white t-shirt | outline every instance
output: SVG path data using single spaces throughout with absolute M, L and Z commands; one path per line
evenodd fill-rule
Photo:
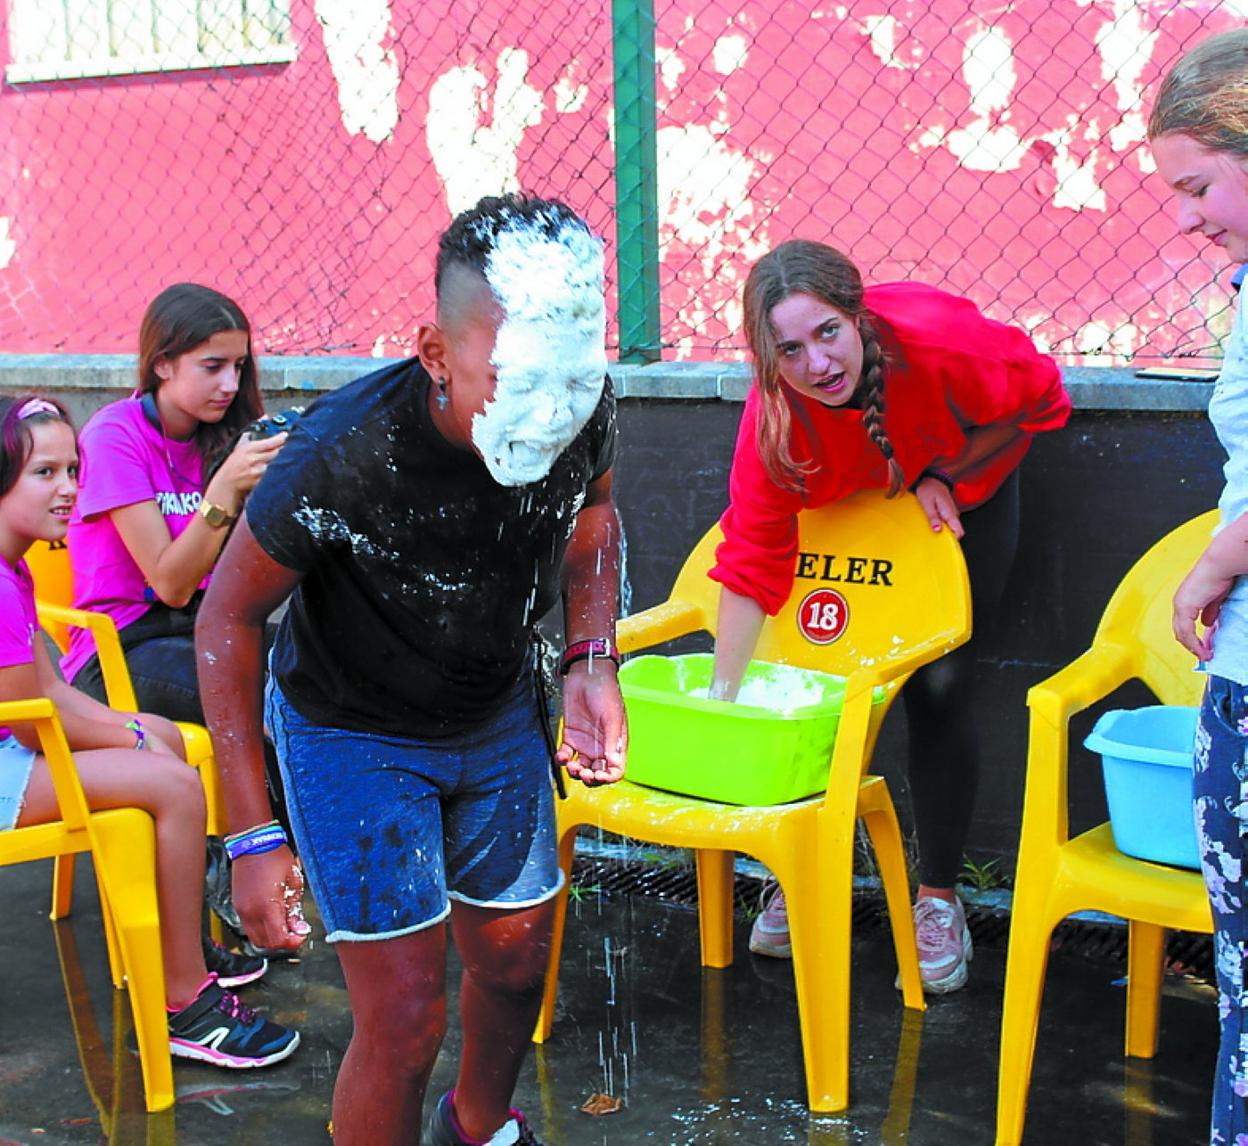
M 1248 512 L 1248 316 L 1242 295 L 1238 300 L 1224 362 L 1209 405 L 1209 416 L 1218 437 L 1229 456 L 1224 469 L 1226 483 L 1219 502 L 1220 520 L 1218 532 Z M 1221 609 L 1213 639 L 1213 657 L 1202 665 L 1206 671 L 1242 684 L 1248 684 L 1248 576 L 1240 576 Z

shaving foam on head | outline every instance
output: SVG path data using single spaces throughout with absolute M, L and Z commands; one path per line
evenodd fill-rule
M 594 413 L 602 393 L 606 369 L 602 242 L 581 226 L 565 222 L 552 235 L 530 220 L 518 219 L 499 233 L 487 261 L 486 278 L 503 314 L 491 360 L 498 378 L 494 395 L 472 422 L 472 439 L 494 480 L 505 486 L 519 486 L 542 480 Z

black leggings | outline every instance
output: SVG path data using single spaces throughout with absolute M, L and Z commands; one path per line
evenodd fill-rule
M 979 750 L 975 708 L 975 672 L 981 633 L 986 632 L 999 606 L 1017 550 L 1019 534 L 1019 483 L 1017 469 L 990 500 L 960 517 L 965 533 L 962 544 L 970 581 L 975 632 L 970 641 L 914 673 L 902 691 L 908 726 L 908 774 L 919 853 L 919 882 L 930 887 L 947 888 L 954 886 L 963 862 L 963 853 L 975 802 L 979 768 Z

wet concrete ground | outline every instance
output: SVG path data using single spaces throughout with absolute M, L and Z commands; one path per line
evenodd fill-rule
M 561 978 L 561 1006 L 553 1040 L 532 1054 L 516 1097 L 547 1146 L 756 1144 L 970 1146 L 992 1143 L 1004 938 L 984 936 L 966 991 L 935 1001 L 922 1016 L 905 1012 L 893 987 L 894 965 L 886 930 L 859 926 L 854 941 L 853 1105 L 844 1115 L 811 1120 L 805 1109 L 792 975 L 787 963 L 749 956 L 743 919 L 735 966 L 705 973 L 698 967 L 696 914 L 646 896 L 583 894 L 573 906 Z M 80 878 L 75 915 L 69 923 L 49 924 L 50 864 L 0 868 L 0 896 L 7 924 L 0 936 L 0 961 L 5 989 L 0 1017 L 0 1146 L 98 1143 L 193 1146 L 325 1143 L 334 1074 L 351 1030 L 346 996 L 332 948 L 317 940 L 298 963 L 276 965 L 264 981 L 244 990 L 246 1001 L 303 1030 L 303 1044 L 292 1060 L 264 1071 L 235 1073 L 184 1063 L 174 1065 L 179 1098 L 173 1112 L 145 1117 L 137 1063 L 128 1050 L 129 1004 L 109 985 L 99 914 L 90 878 Z M 1164 999 L 1161 1050 L 1152 1063 L 1121 1058 L 1123 997 L 1115 965 L 1059 953 L 1052 960 L 1036 1060 L 1026 1142 L 1086 1146 L 1193 1146 L 1205 1137 L 1210 1076 L 1216 1045 L 1216 1011 L 1210 990 L 1189 980 L 1173 980 Z M 595 1118 L 577 1109 L 595 1091 L 609 1091 L 626 1101 L 621 1113 Z M 453 1028 L 436 1071 L 433 1094 L 450 1085 L 459 1040 Z

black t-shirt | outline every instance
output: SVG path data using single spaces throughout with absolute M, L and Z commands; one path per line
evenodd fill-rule
M 464 730 L 490 717 L 524 669 L 530 631 L 560 596 L 560 565 L 589 483 L 606 474 L 615 453 L 615 399 L 609 378 L 594 415 L 542 481 L 510 489 L 495 482 L 476 453 L 451 446 L 434 427 L 428 412 L 429 375 L 414 358 L 376 372 L 314 402 L 248 499 L 246 517 L 259 544 L 276 562 L 304 574 L 283 620 L 273 652 L 273 667 L 284 694 L 300 713 L 317 724 L 410 737 L 438 737 Z

